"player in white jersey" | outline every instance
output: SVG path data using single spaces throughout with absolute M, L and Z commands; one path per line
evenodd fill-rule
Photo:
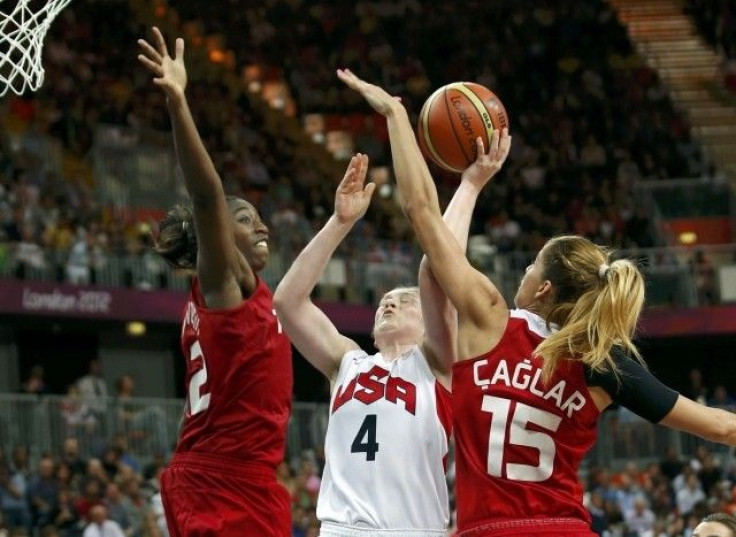
M 450 400 L 451 370 L 455 357 L 456 315 L 423 259 L 418 275 L 419 287 L 397 288 L 383 296 L 376 312 L 373 336 L 378 353 L 371 356 L 350 339 L 340 334 L 332 322 L 308 298 L 338 245 L 366 211 L 376 185 L 364 183 L 369 159 L 360 153 L 354 157 L 336 193 L 335 213 L 296 259 L 273 295 L 278 317 L 297 350 L 331 381 L 330 417 L 325 445 L 326 463 L 317 505 L 322 537 L 366 537 L 386 534 L 392 537 L 445 536 L 449 517 L 448 495 L 443 469 L 450 435 Z M 467 171 L 444 217 L 461 245 L 466 243 L 473 207 L 483 184 L 498 171 L 509 150 L 506 142 L 499 151 L 499 136 L 492 143 L 496 150 L 486 153 L 480 144 L 477 161 Z

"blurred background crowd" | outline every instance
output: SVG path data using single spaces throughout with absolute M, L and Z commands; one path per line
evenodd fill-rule
M 343 257 L 372 265 L 369 277 L 385 288 L 410 280 L 417 254 L 409 228 L 394 199 L 386 125 L 336 80 L 333 68 L 346 66 L 399 96 L 414 115 L 434 88 L 455 80 L 473 80 L 496 90 L 509 112 L 513 137 L 512 155 L 498 179 L 485 188 L 474 214 L 471 235 L 499 253 L 535 252 L 552 234 L 577 233 L 598 242 L 629 249 L 669 244 L 636 186 L 642 182 L 697 178 L 717 186 L 725 180 L 693 136 L 688 120 L 673 106 L 667 85 L 636 53 L 613 8 L 608 3 L 541 0 L 533 3 L 468 1 L 463 4 L 410 0 L 345 2 L 286 0 L 240 3 L 229 0 L 167 3 L 119 0 L 78 0 L 55 21 L 44 47 L 45 86 L 37 93 L 0 101 L 0 267 L 4 275 L 92 285 L 104 283 L 100 275 L 113 264 L 119 272 L 118 285 L 147 289 L 171 287 L 171 275 L 148 247 L 163 206 L 119 202 L 101 189 L 97 145 L 113 142 L 124 156 L 133 144 L 172 153 L 165 99 L 136 61 L 137 41 L 154 21 L 187 37 L 190 62 L 188 95 L 201 134 L 228 191 L 253 201 L 270 224 L 274 252 L 285 267 L 331 215 L 334 192 L 345 162 L 329 153 L 324 134 L 331 129 L 347 133 L 350 150 L 369 154 L 380 188 L 368 214 L 339 251 Z M 111 393 L 91 367 L 89 380 L 79 379 L 59 401 L 66 426 L 56 449 L 29 457 L 29 445 L 17 445 L 0 454 L 0 533 L 70 537 L 82 535 L 89 521 L 110 521 L 129 537 L 166 535 L 157 480 L 172 446 L 174 433 L 132 455 L 127 443 L 165 420 L 160 413 L 124 409 L 135 379 L 122 377 Z M 661 460 L 633 461 L 623 469 L 592 465 L 585 476 L 586 501 L 598 532 L 613 536 L 689 536 L 697 521 L 710 511 L 736 513 L 736 482 L 731 453 L 714 453 L 704 446 L 682 459 L 674 445 Z M 294 537 L 316 536 L 318 529 L 314 511 L 323 462 L 320 444 L 294 454 L 280 467 L 280 480 L 293 495 Z M 731 1 L 688 0 L 686 6 L 706 40 L 723 55 L 724 86 L 736 91 L 736 12 Z M 448 202 L 459 179 L 433 167 L 443 205 Z M 42 371 L 35 370 L 23 387 L 30 397 L 46 397 Z M 695 395 L 722 406 L 733 404 L 725 386 Z M 258 95 L 268 87 L 277 87 L 276 111 L 293 120 L 274 120 L 274 106 Z M 161 190 L 154 174 L 144 180 L 123 176 L 117 181 L 140 180 L 142 189 Z M 309 119 L 319 118 L 318 132 L 303 133 Z M 179 195 L 165 190 L 161 198 L 171 202 Z M 714 284 L 704 276 L 705 293 Z

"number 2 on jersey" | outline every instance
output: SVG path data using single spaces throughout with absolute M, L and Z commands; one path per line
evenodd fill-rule
M 351 453 L 366 453 L 366 461 L 375 461 L 376 456 L 379 446 L 376 440 L 377 415 L 373 414 L 369 414 L 365 418 L 358 431 L 355 438 L 352 443 L 351 448 Z
M 528 430 L 525 426 L 532 424 L 552 432 L 557 430 L 561 421 L 561 417 L 517 401 L 509 430 L 508 438 L 505 437 L 512 402 L 508 399 L 486 395 L 482 402 L 482 410 L 491 414 L 487 463 L 487 474 L 496 477 L 503 477 L 504 455 L 507 446 L 522 446 L 536 449 L 539 454 L 539 462 L 537 466 L 527 464 L 507 463 L 505 467 L 507 480 L 538 482 L 544 481 L 552 476 L 556 447 L 553 438 L 545 432 Z
M 189 385 L 189 409 L 192 416 L 204 411 L 208 408 L 210 401 L 210 393 L 201 394 L 201 387 L 207 382 L 208 376 L 205 358 L 202 352 L 201 346 L 199 341 L 195 341 L 190 348 L 190 360 L 194 360 L 200 356 L 202 360 L 202 368 L 195 373 L 190 380 Z

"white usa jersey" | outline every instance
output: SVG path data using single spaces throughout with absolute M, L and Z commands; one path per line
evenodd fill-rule
M 390 363 L 379 354 L 369 355 L 361 350 L 349 351 L 342 359 L 332 395 L 325 445 L 326 462 L 317 505 L 317 516 L 323 523 L 323 534 L 333 534 L 328 528 L 395 530 L 414 530 L 413 535 L 443 535 L 449 519 L 448 493 L 445 478 L 444 466 L 451 426 L 451 394 L 437 381 L 420 349 L 415 348 Z

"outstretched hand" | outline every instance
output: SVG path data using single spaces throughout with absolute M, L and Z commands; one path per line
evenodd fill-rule
M 482 189 L 489 180 L 500 170 L 509 154 L 511 143 L 511 137 L 508 133 L 508 129 L 504 128 L 503 130 L 494 129 L 490 142 L 488 151 L 485 150 L 482 138 L 478 137 L 476 141 L 477 156 L 475 162 L 464 171 L 462 175 L 462 180 L 467 181 L 475 185 L 478 189 Z
M 184 62 L 184 42 L 183 38 L 177 38 L 175 44 L 175 53 L 173 57 L 169 56 L 168 48 L 161 32 L 155 25 L 152 30 L 155 47 L 142 38 L 137 41 L 144 53 L 138 55 L 138 59 L 154 76 L 153 82 L 162 87 L 168 98 L 175 99 L 183 97 L 187 82 L 187 74 Z
M 400 106 L 401 99 L 390 95 L 380 87 L 364 81 L 358 77 L 348 69 L 337 69 L 337 76 L 349 87 L 362 95 L 374 110 L 385 116 L 390 114 L 394 110 L 396 106 Z
M 341 223 L 353 223 L 363 217 L 367 210 L 376 187 L 375 183 L 365 184 L 369 160 L 367 155 L 358 153 L 352 157 L 344 176 L 336 191 L 335 202 L 335 215 Z

